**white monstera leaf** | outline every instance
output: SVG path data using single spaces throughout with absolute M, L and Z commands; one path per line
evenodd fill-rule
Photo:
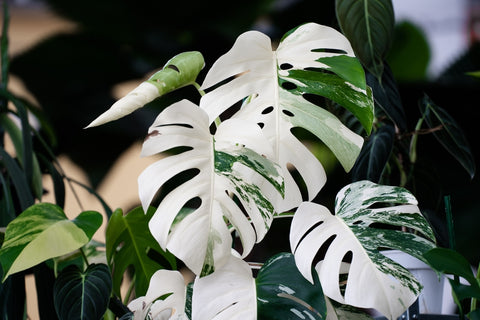
M 192 308 L 192 319 L 197 320 L 250 320 L 257 319 L 256 285 L 249 265 L 244 261 L 235 255 L 231 255 L 225 265 L 212 274 L 201 278 L 197 277 L 193 285 Z
M 417 206 L 417 202 L 413 195 L 404 188 L 378 185 L 368 181 L 359 181 L 344 187 L 337 195 L 334 216 L 323 206 L 309 202 L 301 203 L 292 221 L 290 236 L 291 249 L 295 256 L 296 264 L 300 271 L 308 280 L 312 281 L 312 265 L 320 248 L 324 253 L 319 262 L 314 266 L 326 296 L 341 303 L 363 308 L 375 308 L 390 319 L 397 319 L 416 299 L 421 290 L 421 285 L 406 269 L 384 256 L 380 250 L 386 248 L 397 249 L 423 260 L 422 254 L 435 246 L 433 232 Z M 399 230 L 399 227 L 404 227 L 419 234 Z
M 185 280 L 179 271 L 159 270 L 153 274 L 150 280 L 149 287 L 145 296 L 139 297 L 129 303 L 128 307 L 133 313 L 133 320 L 189 320 L 185 313 L 186 291 Z M 168 295 L 165 299 L 161 299 L 161 297 Z
M 282 209 L 287 210 L 299 205 L 302 199 L 299 190 L 292 177 L 288 174 L 287 165 L 296 167 L 306 184 L 309 200 L 315 197 L 326 181 L 325 173 L 320 163 L 291 132 L 291 128 L 298 127 L 306 129 L 323 141 L 333 152 L 347 171 L 351 169 L 359 153 L 364 139 L 347 128 L 332 114 L 325 109 L 310 102 L 305 96 L 317 96 L 324 97 L 341 105 L 353 113 L 369 133 L 373 118 L 373 102 L 370 89 L 366 85 L 363 69 L 355 57 L 349 42 L 342 34 L 331 28 L 313 23 L 308 23 L 293 30 L 283 38 L 277 49 L 273 52 L 271 41 L 269 37 L 257 31 L 249 31 L 239 36 L 231 50 L 217 60 L 207 74 L 201 88 L 208 92 L 201 98 L 200 106 L 207 111 L 211 123 L 240 100 L 245 102 L 234 117 L 247 119 L 259 123 L 274 149 L 276 162 L 280 164 L 285 172 L 286 195 Z
M 213 137 L 210 132 L 207 114 L 196 105 L 186 99 L 172 105 L 159 114 L 149 131 L 149 135 L 143 145 L 142 156 L 150 156 L 178 147 L 186 147 L 187 151 L 172 155 L 165 153 L 166 156 L 148 167 L 139 177 L 139 194 L 144 210 L 148 208 L 158 190 L 170 179 L 192 169 L 197 169 L 198 173 L 191 179 L 179 185 L 163 198 L 149 223 L 150 231 L 163 249 L 167 249 L 186 264 L 195 274 L 203 276 L 211 273 L 229 259 L 232 240 L 229 227 L 236 229 L 242 242 L 244 256 L 250 252 L 254 244 L 262 239 L 270 227 L 275 212 L 275 204 L 283 193 L 283 179 L 280 174 L 281 169 L 270 160 L 273 156 L 272 151 L 264 146 L 269 144 L 256 124 L 234 119 L 223 122 L 218 128 Z M 200 200 L 201 204 L 188 214 L 179 214 L 188 202 L 193 199 Z

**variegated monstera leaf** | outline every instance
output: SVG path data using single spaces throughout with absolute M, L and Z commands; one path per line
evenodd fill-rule
M 244 100 L 242 108 L 233 117 L 248 119 L 259 124 L 274 148 L 276 162 L 280 164 L 285 172 L 286 194 L 282 210 L 287 210 L 299 205 L 301 201 L 300 192 L 293 179 L 288 173 L 287 164 L 295 167 L 306 183 L 309 198 L 313 199 L 324 185 L 326 178 L 322 165 L 317 160 L 290 131 L 295 127 L 300 127 L 309 131 L 325 143 L 333 152 L 347 171 L 351 169 L 359 153 L 363 143 L 363 138 L 354 133 L 341 123 L 336 116 L 325 109 L 310 102 L 306 97 L 315 95 L 327 98 L 351 111 L 360 121 L 368 133 L 371 129 L 373 117 L 373 102 L 371 92 L 366 85 L 363 69 L 355 57 L 349 42 L 342 34 L 331 28 L 313 23 L 309 23 L 294 29 L 283 38 L 276 50 L 272 52 L 272 45 L 269 37 L 257 31 L 247 32 L 239 36 L 231 50 L 217 60 L 207 74 L 201 88 L 207 90 L 227 80 L 231 80 L 215 88 L 202 97 L 200 106 L 207 111 L 211 122 L 237 102 Z
M 338 194 L 336 200 L 335 215 L 331 214 L 327 208 L 317 204 L 306 202 L 299 207 L 292 222 L 290 237 L 291 248 L 300 272 L 312 282 L 311 266 L 320 248 L 325 250 L 323 258 L 315 266 L 325 295 L 341 303 L 364 308 L 375 308 L 391 319 L 397 319 L 416 299 L 421 290 L 421 285 L 408 271 L 382 254 L 380 249 L 398 249 L 424 261 L 422 254 L 435 246 L 433 232 L 417 206 L 417 202 L 413 195 L 403 188 L 378 185 L 368 181 L 359 181 L 344 187 Z M 401 231 L 397 227 L 405 227 L 420 234 Z
M 232 242 L 229 225 L 233 226 L 241 237 L 244 255 L 248 254 L 255 243 L 262 239 L 270 226 L 275 210 L 275 203 L 283 194 L 284 186 L 279 167 L 269 160 L 273 157 L 272 151 L 264 146 L 269 144 L 256 124 L 234 119 L 225 121 L 218 127 L 214 136 L 210 134 L 207 114 L 196 105 L 186 99 L 172 105 L 160 113 L 149 130 L 149 135 L 143 145 L 142 156 L 149 156 L 179 147 L 186 147 L 187 151 L 164 157 L 148 167 L 139 177 L 139 196 L 145 211 L 159 189 L 172 178 L 194 168 L 199 172 L 191 179 L 179 185 L 163 198 L 149 223 L 150 230 L 163 249 L 167 249 L 183 261 L 197 275 L 206 275 L 211 273 L 219 266 L 225 263 L 230 255 Z M 179 214 L 191 199 L 199 200 L 201 204 L 188 214 Z

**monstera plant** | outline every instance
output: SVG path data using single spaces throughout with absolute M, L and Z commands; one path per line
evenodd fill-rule
M 147 295 L 136 299 L 129 305 L 136 319 L 247 319 L 251 318 L 314 319 L 333 319 L 354 313 L 360 318 L 361 313 L 344 307 L 375 308 L 391 319 L 398 317 L 415 300 L 422 286 L 404 269 L 384 256 L 380 250 L 387 248 L 400 249 L 422 260 L 422 254 L 435 246 L 433 232 L 420 212 L 415 197 L 404 188 L 378 185 L 365 180 L 350 184 L 338 193 L 334 216 L 324 206 L 311 202 L 326 182 L 326 173 L 317 157 L 296 137 L 292 129 L 303 127 L 328 147 L 347 171 L 352 168 L 361 150 L 364 138 L 351 130 L 326 108 L 326 101 L 342 107 L 355 116 L 362 125 L 366 135 L 371 131 L 374 117 L 372 92 L 366 84 L 364 72 L 347 39 L 339 31 L 309 22 L 287 33 L 275 49 L 267 36 L 257 31 L 250 31 L 240 35 L 231 49 L 214 63 L 199 86 L 195 81 L 204 65 L 199 52 L 185 52 L 168 61 L 164 67 L 91 123 L 89 127 L 97 126 L 125 115 L 167 92 L 188 85 L 195 85 L 201 96 L 198 105 L 188 100 L 177 101 L 161 112 L 150 127 L 142 151 L 143 156 L 161 155 L 159 160 L 145 169 L 139 178 L 139 195 L 145 213 L 153 204 L 155 211 L 148 224 L 150 232 L 163 249 L 178 257 L 197 277 L 192 286 L 184 287 L 177 271 L 160 270 L 152 276 Z M 261 267 L 255 279 L 245 258 L 265 236 L 275 218 L 293 216 L 290 238 L 292 252 L 274 256 Z M 175 178 L 189 172 L 189 176 L 157 200 L 158 192 Z M 292 176 L 292 168 L 297 171 L 306 188 L 306 200 L 302 194 L 300 180 Z M 242 246 L 232 248 L 237 236 Z M 401 226 L 416 233 L 400 231 Z

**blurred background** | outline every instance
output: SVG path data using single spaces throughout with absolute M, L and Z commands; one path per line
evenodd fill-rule
M 250 29 L 260 30 L 276 41 L 289 30 L 303 23 L 312 21 L 337 28 L 333 1 L 303 0 L 265 0 L 243 1 L 241 5 L 219 0 L 202 1 L 96 0 L 71 1 L 53 0 L 8 0 L 11 16 L 9 33 L 11 64 L 10 89 L 41 108 L 52 125 L 55 151 L 67 175 L 91 186 L 104 198 L 111 208 L 122 208 L 125 212 L 139 205 L 137 193 L 137 176 L 153 159 L 139 158 L 141 144 L 149 126 L 160 110 L 182 94 L 194 100 L 200 97 L 189 87 L 155 101 L 123 119 L 96 128 L 82 129 L 89 123 L 173 56 L 183 51 L 198 50 L 205 56 L 207 70 L 218 57 L 229 49 L 238 35 Z M 479 155 L 477 124 L 480 115 L 478 99 L 479 81 L 464 73 L 480 70 L 480 0 L 393 0 L 397 22 L 394 42 L 388 61 L 397 81 L 409 122 L 409 127 L 413 128 L 419 115 L 417 100 L 425 93 L 451 114 L 465 131 L 478 163 Z M 480 222 L 479 177 L 472 179 L 447 152 L 427 138 L 420 137 L 419 150 L 427 160 L 422 165 L 433 169 L 416 195 L 425 208 L 442 212 L 442 196 L 451 195 L 458 249 L 475 264 L 479 262 Z M 85 210 L 104 210 L 94 197 L 83 189 L 77 189 L 81 205 L 68 189 L 65 212 L 73 217 Z M 336 163 L 327 167 L 329 180 L 324 191 L 324 197 L 331 199 L 350 178 Z M 282 221 L 272 227 L 282 229 Z M 46 194 L 45 201 L 53 201 L 50 195 Z M 103 231 L 96 236 L 101 240 Z

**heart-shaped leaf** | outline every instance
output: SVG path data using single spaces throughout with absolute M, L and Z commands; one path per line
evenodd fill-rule
M 60 320 L 98 320 L 103 316 L 107 309 L 112 288 L 112 282 L 109 269 L 105 264 L 91 264 L 83 273 L 77 266 L 72 265 L 64 269 L 59 275 L 54 286 L 54 301 L 57 314 Z
M 19 272 L 29 268 L 48 259 L 70 253 L 80 248 L 89 242 L 102 223 L 102 217 L 100 213 L 92 211 L 87 211 L 83 212 L 73 220 L 69 220 L 61 208 L 53 204 L 45 203 L 39 203 L 30 207 L 21 214 L 7 226 L 4 243 L 0 251 L 0 259 L 4 272 L 4 279 L 13 273 Z
M 124 274 L 129 266 L 133 266 L 135 275 L 135 291 L 138 296 L 144 295 L 146 291 L 151 277 L 157 270 L 165 268 L 175 268 L 176 264 L 175 257 L 161 248 L 149 231 L 148 226 L 149 221 L 155 211 L 155 208 L 149 208 L 146 215 L 140 206 L 134 209 L 124 216 L 122 210 L 116 210 L 111 217 L 107 226 L 106 233 L 106 250 L 107 260 L 112 270 L 113 281 L 113 289 L 116 295 L 120 297 L 120 288 Z M 161 260 L 154 259 L 154 257 L 161 257 Z
M 346 186 L 337 195 L 335 209 L 336 215 L 332 215 L 326 207 L 317 204 L 306 202 L 299 207 L 293 219 L 290 234 L 290 243 L 299 271 L 313 284 L 311 269 L 314 258 L 320 249 L 325 252 L 315 267 L 326 296 L 341 303 L 363 308 L 375 308 L 391 319 L 396 319 L 414 302 L 421 289 L 419 282 L 405 269 L 385 256 L 378 250 L 388 248 L 401 250 L 424 261 L 422 254 L 435 246 L 433 232 L 417 206 L 417 202 L 413 195 L 403 188 L 377 185 L 369 181 L 359 181 Z M 422 236 L 394 229 L 404 227 L 419 232 Z

